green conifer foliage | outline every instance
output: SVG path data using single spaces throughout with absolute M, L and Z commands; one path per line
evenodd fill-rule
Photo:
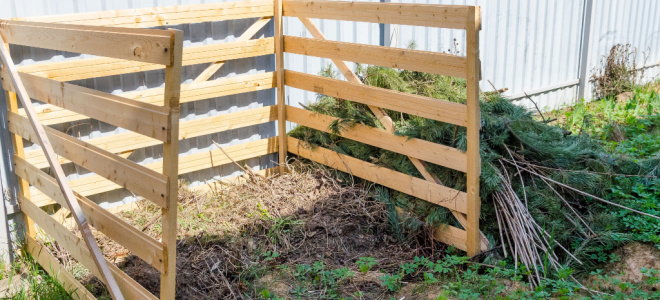
M 574 136 L 560 128 L 535 120 L 529 111 L 498 95 L 482 96 L 481 107 L 482 126 L 481 133 L 481 151 L 482 163 L 481 186 L 482 208 L 481 227 L 493 244 L 498 244 L 499 236 L 491 194 L 503 187 L 500 175 L 505 167 L 509 174 L 514 174 L 511 184 L 520 198 L 525 198 L 530 212 L 536 221 L 561 244 L 567 247 L 580 258 L 592 256 L 595 251 L 602 251 L 630 238 L 609 208 L 590 198 L 560 186 L 550 186 L 538 178 L 525 171 L 518 172 L 516 167 L 505 161 L 513 155 L 539 167 L 547 177 L 593 195 L 611 199 L 610 188 L 617 176 L 607 174 L 622 174 L 659 176 L 659 157 L 635 161 L 607 153 L 599 143 L 584 135 Z M 406 156 L 340 137 L 341 131 L 355 124 L 382 127 L 366 105 L 321 95 L 317 101 L 306 109 L 340 118 L 329 127 L 334 134 L 329 134 L 301 126 L 294 129 L 290 134 L 309 143 L 312 147 L 320 146 L 414 176 L 422 177 Z M 410 71 L 400 71 L 388 68 L 358 66 L 358 74 L 365 84 L 461 103 L 465 101 L 466 85 L 464 80 L 443 76 Z M 454 147 L 464 150 L 466 146 L 466 130 L 462 127 L 392 111 L 386 111 L 395 123 L 397 134 L 421 139 Z M 429 224 L 448 223 L 459 226 L 446 209 L 393 190 L 379 190 L 377 198 L 412 212 Z M 465 191 L 465 174 L 429 163 L 429 170 L 439 178 L 445 186 Z M 584 219 L 590 228 L 575 220 L 574 213 L 559 196 L 560 194 Z M 335 76 L 329 67 L 322 73 L 327 76 Z M 656 228 L 660 228 L 660 221 L 648 219 Z M 575 263 L 564 256 L 562 262 Z M 658 214 L 656 207 L 650 213 Z

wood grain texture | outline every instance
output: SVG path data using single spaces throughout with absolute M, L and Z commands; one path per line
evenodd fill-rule
M 60 81 L 68 81 L 100 77 L 163 69 L 160 65 L 103 57 L 97 58 L 86 58 L 56 62 L 46 62 L 20 67 L 19 71 Z M 183 66 L 197 64 L 231 60 L 273 54 L 274 50 L 273 38 L 261 38 L 247 41 L 217 43 L 206 45 L 186 47 L 183 51 Z
M 162 270 L 162 244 L 103 208 L 94 202 L 83 196 L 77 194 L 76 196 L 79 203 L 88 220 L 89 224 L 133 253 L 158 270 Z M 62 206 L 66 208 L 66 202 L 54 178 L 19 157 L 14 156 L 14 172 L 21 178 L 29 182 L 33 186 Z
M 102 149 L 49 127 L 45 127 L 45 133 L 49 140 L 54 152 L 87 169 L 135 193 L 148 199 L 161 206 L 165 206 L 167 180 L 165 176 L 143 166 Z M 42 142 L 31 127 L 27 119 L 11 113 L 8 119 L 10 131 L 20 135 L 27 140 L 40 145 Z M 59 164 L 59 158 L 54 161 Z M 140 182 L 134 179 L 140 177 Z
M 87 116 L 101 121 L 155 138 L 162 141 L 166 140 L 168 127 L 167 120 L 167 112 L 162 107 L 91 89 L 33 75 L 23 73 L 19 73 L 26 89 L 31 98 L 40 101 Z M 9 80 L 6 72 L 1 72 L 7 80 L 3 80 L 3 88 L 15 92 L 14 83 Z
M 169 26 L 181 24 L 196 23 L 227 20 L 273 16 L 272 1 L 264 0 L 248 0 L 246 1 L 234 1 L 219 3 L 213 3 L 169 6 L 93 12 L 44 16 L 20 18 L 15 19 L 19 20 L 41 22 L 48 22 L 68 24 L 89 25 L 140 28 L 159 26 Z
M 306 38 L 291 36 L 284 36 L 284 52 L 318 57 L 329 58 L 335 60 L 348 61 L 394 68 L 465 78 L 466 74 L 466 60 L 464 57 L 441 53 L 379 46 L 333 41 L 315 38 Z
M 285 84 L 296 88 L 342 99 L 354 101 L 360 103 L 419 116 L 439 121 L 461 126 L 466 126 L 466 113 L 467 109 L 466 105 L 442 100 L 375 87 L 314 75 L 307 74 L 289 70 L 286 70 L 284 76 Z
M 93 260 L 92 255 L 82 240 L 30 201 L 29 199 L 21 198 L 20 201 L 22 210 L 33 219 L 38 226 L 48 235 L 58 241 L 58 244 L 65 250 L 77 261 L 90 271 L 95 277 L 100 277 L 101 275 Z M 152 294 L 112 263 L 104 259 L 105 262 L 112 274 L 117 280 L 118 285 L 123 295 L 128 299 L 158 299 Z
M 172 63 L 169 53 L 171 36 L 167 31 L 151 29 L 132 29 L 128 32 L 126 29 L 96 26 L 59 24 L 38 22 L 1 20 L 0 25 L 0 34 L 5 38 L 7 43 L 12 44 L 56 50 L 95 55 L 162 65 L 168 65 Z
M 467 252 L 468 256 L 472 256 L 477 255 L 480 251 L 479 242 L 480 238 L 479 223 L 481 202 L 480 201 L 480 178 L 481 170 L 480 147 L 480 132 L 481 125 L 479 95 L 480 64 L 479 61 L 479 46 L 480 12 L 479 7 L 470 7 L 470 20 L 468 24 L 466 39 L 467 39 L 467 63 L 468 67 L 467 88 L 467 105 L 468 109 L 467 144 L 468 168 L 466 181 L 468 198 L 467 223 L 465 227 L 467 232 Z
M 426 141 L 420 139 L 397 135 L 393 134 L 386 130 L 372 127 L 360 124 L 355 124 L 340 131 L 340 136 L 387 150 L 416 158 L 460 171 L 465 173 L 466 167 L 466 157 L 465 153 L 457 149 L 439 144 Z M 330 124 L 339 120 L 338 118 L 290 106 L 287 106 L 287 119 L 292 122 L 318 130 L 329 133 L 333 133 L 329 128 Z
M 289 148 L 289 152 L 305 158 L 352 175 L 410 195 L 429 202 L 435 204 L 460 212 L 465 212 L 467 208 L 466 193 L 456 190 L 431 182 L 367 162 L 321 147 L 312 148 L 304 142 L 289 136 L 288 140 Z
M 284 0 L 283 16 L 291 16 L 313 18 L 380 23 L 423 26 L 461 29 L 465 29 L 468 21 L 468 6 L 389 3 L 346 1 L 326 1 Z

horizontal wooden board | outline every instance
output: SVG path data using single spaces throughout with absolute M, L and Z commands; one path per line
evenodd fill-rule
M 252 92 L 274 88 L 276 84 L 273 71 L 267 73 L 263 73 L 226 77 L 204 82 L 197 83 L 183 84 L 181 88 L 180 102 L 184 103 L 237 94 Z M 43 125 L 51 125 L 88 119 L 87 116 L 57 107 L 46 105 L 37 115 Z M 129 98 L 156 105 L 162 103 L 164 90 L 163 88 L 154 88 L 146 90 L 127 92 L 119 95 L 123 97 Z M 19 113 L 24 116 L 25 112 L 20 108 Z
M 466 105 L 452 102 L 375 87 L 309 74 L 289 70 L 285 70 L 285 84 L 292 87 L 334 97 L 353 101 L 368 105 L 380 107 L 386 109 L 392 110 L 462 126 L 466 126 L 467 110 Z
M 348 61 L 422 72 L 466 78 L 466 58 L 449 54 L 425 51 L 378 46 L 325 40 L 326 39 L 294 37 L 296 36 L 284 36 L 284 51 L 290 53 Z
M 457 149 L 439 144 L 415 138 L 395 135 L 385 130 L 360 124 L 356 124 L 345 129 L 340 132 L 341 136 L 370 145 L 416 158 L 460 171 L 465 173 L 466 169 L 467 159 L 465 153 Z M 287 120 L 307 127 L 326 132 L 332 133 L 329 127 L 332 122 L 339 120 L 338 118 L 290 106 L 287 106 Z
M 179 138 L 184 139 L 256 125 L 277 120 L 277 106 L 266 106 L 268 107 L 253 108 L 230 113 L 197 119 L 184 121 L 180 121 Z M 160 144 L 159 141 L 131 132 L 124 132 L 118 134 L 89 139 L 86 142 L 113 153 L 122 154 L 127 154 L 134 150 Z M 25 156 L 29 162 L 39 168 L 43 168 L 48 167 L 48 161 L 40 148 L 34 150 L 26 151 Z M 71 161 L 61 156 L 58 161 L 63 164 Z
M 163 270 L 163 262 L 162 258 L 163 248 L 162 244 L 151 237 L 140 231 L 120 218 L 109 212 L 84 196 L 76 195 L 79 203 L 90 225 L 120 244 L 158 270 Z M 67 205 L 61 191 L 57 183 L 53 177 L 33 166 L 23 159 L 15 155 L 14 160 L 14 172 L 20 177 L 26 180 L 33 186 L 66 209 Z
M 179 161 L 179 174 L 185 174 L 213 167 L 231 163 L 232 161 L 220 150 L 213 150 L 180 156 Z M 234 161 L 240 161 L 265 155 L 277 152 L 277 139 L 274 137 L 225 147 L 224 150 Z M 72 188 L 78 193 L 84 196 L 89 196 L 120 189 L 120 186 L 97 175 L 91 175 L 70 181 Z M 40 206 L 48 205 L 54 203 L 49 197 L 37 190 L 31 189 L 31 198 L 33 202 Z M 144 166 L 158 172 L 162 171 L 162 163 L 159 161 Z
M 98 299 L 91 294 L 72 274 L 67 271 L 65 267 L 60 264 L 57 258 L 50 253 L 45 247 L 28 235 L 26 235 L 25 238 L 27 242 L 26 245 L 27 250 L 49 275 L 58 281 L 74 300 L 95 300 Z
M 167 194 L 167 176 L 114 154 L 49 127 L 44 127 L 55 152 L 82 167 L 98 174 L 123 187 L 164 207 Z M 11 112 L 8 118 L 9 130 L 34 143 L 38 142 L 34 136 L 34 132 L 27 119 Z
M 68 81 L 99 77 L 116 75 L 162 69 L 163 67 L 158 65 L 101 57 L 99 58 L 88 58 L 54 62 L 41 63 L 19 67 L 19 71 L 61 81 Z M 182 65 L 184 66 L 230 60 L 274 54 L 274 46 L 273 37 L 245 41 L 217 43 L 208 45 L 184 47 Z
M 328 1 L 283 0 L 283 15 L 288 16 L 355 21 L 421 26 L 460 29 L 466 29 L 470 6 L 391 3 L 368 2 Z
M 88 269 L 98 278 L 100 278 L 100 274 L 93 261 L 89 251 L 83 240 L 78 237 L 42 210 L 28 199 L 20 198 L 21 210 L 35 222 L 41 229 L 58 242 L 58 245 L 65 249 L 72 257 Z M 154 296 L 138 283 L 121 270 L 113 263 L 106 260 L 108 266 L 119 286 L 125 298 L 130 299 L 158 299 Z
M 1 20 L 0 25 L 0 32 L 7 43 L 26 46 L 109 57 L 120 59 L 165 65 L 169 65 L 173 62 L 170 52 L 172 46 L 173 32 L 165 30 L 145 29 L 128 29 L 96 26 L 60 24 L 51 23 L 20 21 L 13 21 Z
M 66 83 L 29 74 L 20 73 L 21 78 L 28 93 L 31 98 L 65 109 L 120 127 L 152 137 L 162 141 L 167 141 L 168 134 L 168 112 L 166 108 L 151 104 Z M 9 91 L 14 91 L 14 85 L 7 80 L 3 80 L 3 87 Z
M 466 231 L 462 229 L 450 225 L 444 224 L 434 228 L 433 235 L 434 239 L 435 239 L 446 244 L 451 245 L 463 251 L 467 251 L 466 241 L 467 237 Z M 484 237 L 480 239 L 480 246 L 482 252 L 488 250 L 488 240 Z
M 289 137 L 287 142 L 289 152 L 299 156 L 319 163 L 352 175 L 384 186 L 410 195 L 429 202 L 435 204 L 460 212 L 465 213 L 467 206 L 467 198 L 464 192 L 456 190 L 434 183 L 367 162 L 321 147 L 312 148 L 304 142 L 293 137 Z
M 273 15 L 273 1 L 253 0 L 247 1 L 234 1 L 230 2 L 156 7 L 119 10 L 44 16 L 21 18 L 16 20 L 44 22 L 51 22 L 67 24 L 131 27 L 138 28 L 142 27 L 169 26 L 181 24 L 261 17 Z

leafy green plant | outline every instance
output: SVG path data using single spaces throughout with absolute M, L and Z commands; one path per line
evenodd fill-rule
M 319 298 L 328 299 L 335 299 L 339 297 L 339 288 L 341 284 L 356 275 L 346 267 L 334 269 L 328 269 L 324 263 L 320 261 L 317 261 L 310 265 L 308 264 L 298 264 L 293 271 L 293 276 L 303 285 L 298 285 L 292 290 L 292 294 L 299 296 L 302 296 L 306 294 L 311 290 L 320 290 L 324 291 L 322 295 L 318 295 Z
M 364 273 L 368 272 L 371 268 L 377 264 L 377 260 L 375 258 L 371 257 L 360 257 L 356 262 L 359 272 Z

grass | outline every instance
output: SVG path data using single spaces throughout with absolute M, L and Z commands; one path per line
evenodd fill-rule
M 11 266 L 2 266 L 0 273 L 0 280 L 3 280 L 7 285 L 12 286 L 2 297 L 5 299 L 19 300 L 36 299 L 54 299 L 63 300 L 72 299 L 59 282 L 45 272 L 32 257 L 23 250 L 21 254 L 16 257 L 16 261 Z
M 546 273 L 540 285 L 532 288 L 524 279 L 531 273 L 511 260 L 492 255 L 480 262 L 474 262 L 450 247 L 413 244 L 425 238 L 423 231 L 418 236 L 394 232 L 386 208 L 373 194 L 369 186 L 349 187 L 333 174 L 305 172 L 283 179 L 262 179 L 233 186 L 220 186 L 210 197 L 183 190 L 179 208 L 180 223 L 179 292 L 182 297 L 212 297 L 223 298 L 240 295 L 246 298 L 275 299 L 394 299 L 432 296 L 436 299 L 470 299 L 489 298 L 508 299 L 569 298 L 618 299 L 629 298 L 647 299 L 660 297 L 651 287 L 660 284 L 660 270 L 643 268 L 643 281 L 634 283 L 625 281 L 601 268 L 579 276 L 579 280 L 596 282 L 586 288 L 573 280 L 576 270 L 566 267 L 555 273 Z M 580 102 L 576 106 L 551 113 L 558 125 L 573 134 L 588 135 L 600 142 L 612 153 L 657 163 L 660 141 L 657 137 L 660 126 L 660 98 L 653 85 L 636 88 L 626 100 L 613 97 L 591 102 Z M 26 277 L 25 283 L 9 299 L 70 299 L 63 288 L 28 257 L 22 256 L 17 264 L 0 273 L 0 279 Z M 657 215 L 660 183 L 655 177 L 613 175 L 616 184 L 609 187 L 608 198 L 630 207 Z M 618 223 L 612 223 L 613 231 L 620 231 L 622 227 L 637 241 L 660 247 L 660 227 L 657 222 L 614 207 L 604 207 Z M 156 238 L 161 231 L 153 217 L 161 214 L 155 205 L 148 205 L 122 215 L 134 224 Z M 592 250 L 591 260 L 602 266 L 620 259 L 611 245 L 602 245 Z M 127 263 L 119 265 L 130 273 L 146 281 L 148 266 L 127 257 Z M 154 292 L 159 287 L 147 280 L 145 285 Z M 102 239 L 101 245 L 106 251 L 114 246 Z M 358 243 L 372 238 L 366 246 Z M 406 235 L 410 240 L 396 240 Z M 406 242 L 415 246 L 406 249 Z

